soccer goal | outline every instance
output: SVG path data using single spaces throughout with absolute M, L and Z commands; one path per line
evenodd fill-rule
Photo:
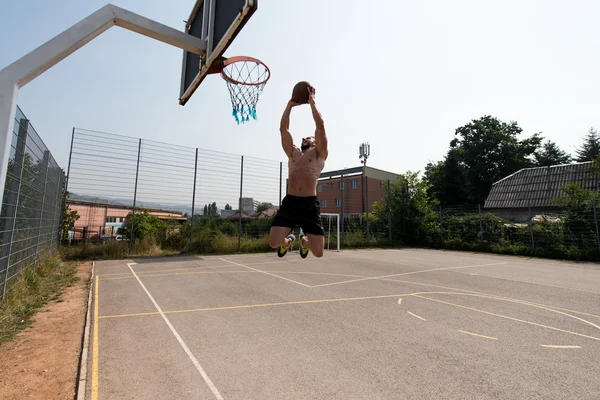
M 340 214 L 328 213 L 321 213 L 321 217 L 323 225 L 325 232 L 325 247 L 327 250 L 331 250 L 331 245 L 333 245 L 334 249 L 339 252 L 340 250 Z

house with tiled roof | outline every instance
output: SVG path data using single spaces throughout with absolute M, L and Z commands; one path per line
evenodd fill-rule
M 595 191 L 599 190 L 599 177 L 590 171 L 591 162 L 578 163 L 522 169 L 494 183 L 484 205 L 484 210 L 500 217 L 514 221 L 525 221 L 531 216 L 543 214 L 556 214 L 562 211 L 560 207 L 551 203 L 550 199 L 563 197 L 562 187 L 571 182 L 579 182 L 584 189 Z

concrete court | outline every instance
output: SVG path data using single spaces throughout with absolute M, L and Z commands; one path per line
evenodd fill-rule
M 404 249 L 327 252 L 324 257 L 301 259 L 297 251 L 280 259 L 274 254 L 162 258 L 97 262 L 86 399 L 258 399 L 262 400 L 311 399 L 600 399 L 600 265 L 483 254 L 428 250 Z

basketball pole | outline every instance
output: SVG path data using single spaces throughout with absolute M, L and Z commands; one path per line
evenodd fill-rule
M 201 56 L 205 55 L 207 47 L 206 41 L 111 4 L 108 4 L 6 67 L 0 71 L 0 187 L 4 193 L 14 125 L 19 89 L 113 26 L 118 26 Z M 0 210 L 2 207 L 3 196 L 0 196 Z

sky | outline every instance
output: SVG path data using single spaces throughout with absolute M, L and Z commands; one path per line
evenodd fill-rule
M 516 121 L 523 129 L 522 139 L 538 132 L 572 154 L 590 127 L 600 128 L 600 37 L 597 20 L 600 10 L 600 2 L 592 0 L 506 0 L 498 3 L 476 0 L 383 0 L 371 3 L 357 0 L 309 0 L 299 1 L 259 0 L 259 8 L 224 55 L 248 55 L 259 59 L 269 66 L 272 76 L 265 87 L 257 107 L 258 119 L 239 126 L 233 120 L 227 87 L 219 76 L 208 76 L 185 107 L 178 104 L 181 73 L 182 50 L 115 26 L 22 88 L 17 102 L 62 167 L 67 168 L 72 127 L 113 133 L 181 145 L 285 162 L 278 129 L 281 114 L 296 82 L 307 79 L 317 88 L 316 101 L 325 121 L 329 143 L 329 155 L 325 170 L 359 166 L 358 150 L 361 142 L 371 143 L 370 166 L 394 172 L 422 171 L 428 162 L 442 159 L 457 127 L 488 114 L 507 122 Z M 0 0 L 0 9 L 4 17 L 0 29 L 0 69 L 13 62 L 106 4 L 106 0 Z M 114 4 L 182 31 L 195 0 L 112 0 Z M 293 110 L 290 129 L 296 142 L 315 131 L 308 105 Z

